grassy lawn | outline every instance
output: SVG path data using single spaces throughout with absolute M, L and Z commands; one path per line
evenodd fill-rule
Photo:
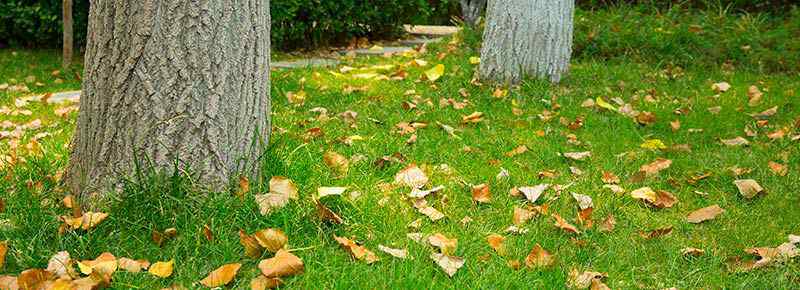
M 570 270 L 607 272 L 606 284 L 613 289 L 713 288 L 760 289 L 800 288 L 800 261 L 796 259 L 745 272 L 734 261 L 756 259 L 743 250 L 754 247 L 775 247 L 787 241 L 788 234 L 800 234 L 800 142 L 794 136 L 800 135 L 800 78 L 796 72 L 763 73 L 760 69 L 719 64 L 676 67 L 645 61 L 575 59 L 569 77 L 558 86 L 534 80 L 505 91 L 471 82 L 477 66 L 468 59 L 479 54 L 469 36 L 416 55 L 351 59 L 334 69 L 281 70 L 272 72 L 273 132 L 265 176 L 287 176 L 298 185 L 300 198 L 264 217 L 250 193 L 242 200 L 230 192 L 208 193 L 195 190 L 186 176 L 147 174 L 131 178 L 122 190 L 124 198 L 104 209 L 110 217 L 92 230 L 59 232 L 59 216 L 71 213 L 62 204 L 58 180 L 69 158 L 68 146 L 78 113 L 59 116 L 53 112 L 61 107 L 33 101 L 23 107 L 33 114 L 1 114 L 0 119 L 21 125 L 40 118 L 42 128 L 26 130 L 16 150 L 18 163 L 0 167 L 0 197 L 6 206 L 0 212 L 0 241 L 8 240 L 9 250 L 2 274 L 16 275 L 28 268 L 46 268 L 50 256 L 67 249 L 74 259 L 89 260 L 106 251 L 118 256 L 155 261 L 175 260 L 175 274 L 164 280 L 145 273 L 116 272 L 111 287 L 121 289 L 153 289 L 177 284 L 192 289 L 201 287 L 197 282 L 222 264 L 241 262 L 243 266 L 229 288 L 249 288 L 250 279 L 259 275 L 258 260 L 245 257 L 237 232 L 241 229 L 249 233 L 266 228 L 279 228 L 287 234 L 292 252 L 304 260 L 305 273 L 284 280 L 287 288 L 312 289 L 341 288 L 450 288 L 545 289 L 565 287 Z M 0 50 L 0 84 L 35 76 L 29 93 L 0 92 L 0 105 L 15 109 L 15 100 L 33 94 L 79 89 L 80 82 L 73 72 L 51 73 L 60 66 L 58 51 Z M 445 189 L 425 199 L 447 217 L 434 223 L 413 207 L 408 188 L 392 185 L 396 174 L 412 162 L 420 166 L 431 179 L 427 187 L 442 185 Z M 407 238 L 408 232 L 427 235 L 439 233 L 459 240 L 454 255 L 466 259 L 464 266 L 450 279 L 429 257 L 435 249 Z M 530 206 L 523 197 L 509 195 L 511 188 L 546 183 L 565 187 L 560 193 L 550 188 L 535 204 L 550 209 L 521 226 L 528 232 L 514 235 L 504 231 L 511 225 L 514 208 Z M 322 186 L 347 186 L 348 193 L 321 200 L 345 221 L 340 226 L 322 222 L 311 199 Z M 655 121 L 644 126 L 622 113 L 582 105 L 586 100 L 600 97 L 618 108 L 617 98 L 636 110 L 655 114 Z M 659 209 L 631 197 L 630 192 L 645 186 L 673 193 L 679 201 L 670 208 Z M 349 236 L 377 254 L 382 260 L 372 264 L 354 260 L 332 237 Z M 537 243 L 557 259 L 551 267 L 525 268 L 525 257 Z M 573 191 L 593 198 L 592 228 L 579 224 Z M 323 163 L 323 154 L 334 150 L 350 159 L 350 171 L 342 177 Z M 717 204 L 726 212 L 702 224 L 689 224 L 685 217 L 693 210 Z M 755 179 L 767 192 L 751 199 L 742 198 L 733 182 L 738 179 Z M 643 166 L 660 158 L 672 160 L 672 166 L 642 181 L 632 178 Z M 408 74 L 401 80 L 358 79 L 355 72 L 340 73 L 344 65 L 383 75 Z M 472 201 L 472 185 L 488 183 L 493 197 L 486 205 Z M 151 231 L 175 227 L 179 235 L 158 247 L 151 239 Z M 422 122 L 428 127 L 416 129 L 416 142 L 407 143 L 412 134 L 398 134 L 397 123 Z M 626 192 L 617 194 L 604 187 L 603 172 L 615 173 Z M 408 249 L 411 259 L 396 259 L 378 250 L 378 245 Z M 500 255 L 487 244 L 489 234 L 505 235 L 505 255 Z M 581 230 L 574 235 L 554 226 L 553 212 Z M 420 80 L 425 71 L 442 63 L 446 72 L 436 81 Z M 748 87 L 756 85 L 764 96 L 754 107 L 748 104 Z M 672 226 L 672 233 L 649 240 L 639 233 Z M 749 146 L 725 146 L 720 140 L 742 136 L 749 140 Z M 777 112 L 762 123 L 750 115 L 777 106 Z M 303 91 L 307 96 L 304 104 L 289 104 L 287 94 Z M 592 156 L 580 161 L 562 157 L 561 153 L 590 151 Z M 41 151 L 26 148 L 35 134 L 44 132 L 52 134 L 38 140 Z M 770 161 L 789 166 L 786 176 L 777 175 L 768 165 Z M 617 225 L 609 232 L 599 230 L 600 224 L 611 214 Z M 702 256 L 688 257 L 681 253 L 687 246 L 706 250 Z M 0 139 L 0 157 L 11 154 L 12 141 Z M 461 118 L 482 111 L 482 121 L 463 125 Z M 347 110 L 359 113 L 352 127 L 339 114 Z M 251 181 L 253 193 L 269 191 L 265 181 Z M 731 84 L 731 89 L 717 94 L 711 86 L 722 81 Z M 644 142 L 658 139 L 666 149 L 642 148 Z M 376 160 L 393 154 L 399 160 L 378 166 Z M 341 140 L 355 134 L 364 138 L 349 145 Z M 523 144 L 529 149 L 522 154 L 506 154 Z M 455 138 L 440 127 L 438 123 L 455 128 Z M 779 129 L 785 132 L 783 139 L 767 137 Z M 732 167 L 751 170 L 735 177 Z M 522 263 L 520 270 L 508 266 L 511 259 Z M 496 178 L 503 168 L 510 174 L 506 180 Z M 203 231 L 206 225 L 214 235 L 210 242 Z M 466 106 L 440 105 L 447 99 Z M 426 66 L 411 65 L 416 59 L 427 61 Z M 315 108 L 325 108 L 327 117 L 322 117 Z M 388 71 L 374 66 L 392 64 Z M 681 126 L 675 130 L 670 123 L 677 120 Z M 316 127 L 324 134 L 312 137 Z

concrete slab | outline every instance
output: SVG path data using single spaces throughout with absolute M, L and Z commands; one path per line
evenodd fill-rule
M 341 63 L 337 60 L 333 59 L 312 58 L 310 59 L 303 59 L 291 61 L 285 61 L 271 62 L 271 68 L 294 69 L 292 68 L 326 67 L 335 66 Z
M 407 33 L 414 35 L 444 36 L 455 34 L 461 30 L 461 27 L 451 26 L 443 26 L 421 25 L 404 25 L 404 28 Z

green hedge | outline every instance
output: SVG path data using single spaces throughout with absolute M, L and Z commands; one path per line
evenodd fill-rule
M 271 6 L 273 42 L 277 48 L 289 48 L 310 47 L 344 43 L 353 37 L 383 37 L 395 35 L 404 23 L 427 23 L 444 24 L 449 22 L 450 15 L 458 12 L 458 0 L 271 0 Z M 61 0 L 0 0 L 0 45 L 31 47 L 58 47 L 61 42 Z M 89 0 L 74 0 L 74 14 L 76 43 L 83 45 L 85 39 Z

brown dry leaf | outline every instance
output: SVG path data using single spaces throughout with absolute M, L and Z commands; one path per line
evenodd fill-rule
M 124 270 L 128 272 L 136 273 L 140 272 L 144 269 L 148 269 L 151 265 L 149 261 L 145 260 L 134 260 L 126 257 L 118 258 L 118 267 L 120 270 Z M 48 266 L 48 270 L 51 268 Z M 58 264 L 63 264 L 62 262 Z M 56 272 L 50 271 L 54 273 Z
M 103 221 L 108 217 L 108 213 L 96 212 L 85 212 L 82 216 L 73 218 L 68 216 L 62 216 L 61 218 L 68 227 L 74 230 L 78 229 L 89 230 L 95 227 Z
M 523 224 L 537 215 L 537 212 L 529 210 L 515 206 L 514 209 L 512 220 L 513 224 L 518 226 Z
M 278 287 L 284 283 L 280 278 L 268 278 L 260 274 L 258 277 L 252 279 L 250 285 L 250 290 L 260 290 L 273 289 Z
M 549 252 L 542 248 L 540 244 L 537 243 L 532 249 L 527 257 L 526 256 L 525 262 L 526 266 L 530 268 L 543 267 L 547 267 L 553 265 L 555 261 L 555 259 Z
M 619 184 L 620 182 L 620 178 L 612 172 L 607 171 L 603 171 L 601 179 L 602 180 L 604 184 Z
M 458 270 L 465 264 L 465 260 L 459 257 L 445 255 L 445 254 L 436 253 L 432 253 L 430 257 L 446 272 L 449 277 L 453 277 Z
M 366 247 L 359 245 L 355 242 L 345 237 L 334 236 L 335 240 L 339 243 L 342 248 L 348 251 L 353 258 L 363 261 L 369 264 L 379 261 L 379 259 L 375 253 L 367 249 Z
M 752 107 L 757 106 L 760 102 L 763 96 L 763 94 L 756 85 L 751 85 L 748 89 L 747 93 L 748 97 L 748 105 Z
M 615 228 L 616 222 L 615 217 L 611 214 L 609 214 L 600 224 L 598 227 L 601 232 L 611 232 Z
M 598 272 L 590 271 L 579 272 L 577 269 L 571 269 L 568 276 L 567 283 L 567 287 L 573 289 L 586 289 L 590 287 L 594 284 L 594 281 L 599 281 L 608 276 L 607 274 Z
M 396 174 L 395 178 L 395 182 L 409 187 L 418 189 L 424 187 L 428 182 L 428 178 L 425 174 L 417 165 L 412 163 L 407 167 Z
M 602 282 L 602 279 L 596 278 L 597 279 L 592 279 L 590 290 L 610 290 L 612 289 Z
M 764 120 L 776 114 L 778 110 L 778 109 L 777 105 L 759 113 L 751 114 L 752 117 L 759 120 Z
M 445 217 L 445 215 L 433 207 L 428 205 L 427 201 L 423 199 L 415 199 L 413 203 L 414 206 L 420 213 L 425 215 L 431 219 L 431 221 L 437 221 Z
M 705 252 L 705 250 L 691 247 L 688 247 L 681 250 L 683 256 L 690 256 L 695 257 L 702 256 Z
M 489 186 L 486 184 L 479 184 L 481 185 L 474 186 L 472 190 L 472 200 L 478 203 L 489 203 L 491 200 L 491 194 Z
M 729 90 L 731 87 L 732 86 L 728 83 L 723 81 L 723 82 L 716 83 L 712 84 L 711 88 L 714 92 L 719 93 L 725 92 Z
M 714 219 L 717 216 L 725 211 L 719 205 L 715 204 L 715 205 L 710 206 L 696 210 L 690 213 L 687 217 L 687 222 L 695 224 Z
M 731 139 L 720 139 L 721 143 L 722 143 L 727 146 L 747 146 L 751 143 L 746 139 L 744 138 L 739 136 Z
M 48 264 L 46 270 L 52 273 L 58 277 L 66 277 L 77 276 L 77 273 L 73 270 L 74 262 L 67 251 L 60 251 L 54 255 L 49 259 Z M 2 250 L 0 250 L 0 256 L 2 256 Z M 0 268 L 2 268 L 1 264 Z
M 768 165 L 770 169 L 775 175 L 780 176 L 786 176 L 788 173 L 788 166 L 773 161 L 769 161 Z
M 576 234 L 581 232 L 573 225 L 569 223 L 565 220 L 559 215 L 553 212 L 552 216 L 555 220 L 555 226 L 569 233 L 573 233 Z
M 681 128 L 681 124 L 679 120 L 675 120 L 670 122 L 670 126 L 673 132 L 677 131 Z
M 273 176 L 269 182 L 269 190 L 271 194 L 279 195 L 284 196 L 291 199 L 298 199 L 298 191 L 297 187 L 292 180 L 282 176 Z
M 754 197 L 760 193 L 764 192 L 764 190 L 755 180 L 749 179 L 745 179 L 743 180 L 735 180 L 734 183 L 737 187 L 741 195 L 746 198 L 749 199 Z
M 203 227 L 203 234 L 207 241 L 213 241 L 214 236 L 210 226 L 208 224 L 204 224 Z
M 8 242 L 6 241 L 2 241 L 4 242 L 0 242 L 0 269 L 4 268 L 6 256 L 8 249 Z
M 279 229 L 268 228 L 268 229 L 261 230 L 253 234 L 254 238 L 260 246 L 269 251 L 274 253 L 286 246 L 288 239 L 284 232 Z
M 220 267 L 208 274 L 208 276 L 201 280 L 200 283 L 205 286 L 210 288 L 219 287 L 223 286 L 231 282 L 236 276 L 241 266 L 241 263 L 233 263 L 231 264 L 227 264 Z
M 392 256 L 397 258 L 404 259 L 408 258 L 408 251 L 405 249 L 397 249 L 388 247 L 383 245 L 379 245 L 378 248 L 379 250 Z
M 16 290 L 20 288 L 17 281 L 17 277 L 4 275 L 0 275 L 0 289 Z
M 299 274 L 303 272 L 304 268 L 303 262 L 300 258 L 285 250 L 279 250 L 273 258 L 266 259 L 261 261 L 258 266 L 264 276 L 270 278 L 277 278 Z
M 594 207 L 592 198 L 590 196 L 576 193 L 570 193 L 573 197 L 578 203 L 580 209 L 583 210 L 590 209 Z
M 100 255 L 94 260 L 82 261 L 78 262 L 78 266 L 81 272 L 85 275 L 89 275 L 95 273 L 102 275 L 106 275 L 110 276 L 116 271 L 118 267 L 118 263 L 116 257 L 112 254 L 108 252 L 105 252 Z
M 654 204 L 657 201 L 658 197 L 657 193 L 649 187 L 642 187 L 631 192 L 631 197 L 632 197 L 636 199 L 642 200 L 650 204 Z
M 342 218 L 334 212 L 317 200 L 313 198 L 313 202 L 314 202 L 317 209 L 318 214 L 323 221 L 326 222 L 330 222 L 334 224 L 342 224 L 343 222 Z
M 563 153 L 563 156 L 569 159 L 581 161 L 592 156 L 591 152 L 587 151 L 583 152 L 567 152 Z
M 163 262 L 158 262 L 154 263 L 149 267 L 148 272 L 151 274 L 161 278 L 166 278 L 171 276 L 173 272 L 174 260 Z
M 640 231 L 640 236 L 645 239 L 651 239 L 661 237 L 669 234 L 673 232 L 673 228 L 672 226 L 668 226 L 666 227 L 660 228 L 647 232 Z
M 428 243 L 433 246 L 439 249 L 441 253 L 446 254 L 454 254 L 457 248 L 458 240 L 454 238 L 452 239 L 440 233 L 436 233 L 428 237 Z
M 746 271 L 766 267 L 778 262 L 784 262 L 795 257 L 800 256 L 800 252 L 794 244 L 790 242 L 786 242 L 775 248 L 767 247 L 761 247 L 745 249 L 745 252 L 759 257 L 759 259 L 754 262 L 747 264 L 742 268 Z
M 539 185 L 531 187 L 519 187 L 517 190 L 523 194 L 531 203 L 535 203 L 546 189 L 547 190 L 550 186 L 550 184 L 539 184 Z
M 349 160 L 345 157 L 337 152 L 331 151 L 327 151 L 323 156 L 323 160 L 326 165 L 330 168 L 334 170 L 339 176 L 344 176 L 348 174 L 349 168 Z
M 319 187 L 317 190 L 317 199 L 320 199 L 327 196 L 340 196 L 347 191 L 347 187 Z
M 666 169 L 670 167 L 672 163 L 672 161 L 668 159 L 659 158 L 654 161 L 650 163 L 641 166 L 639 172 L 643 173 L 645 177 L 649 177 L 653 176 L 657 174 L 661 171 Z
M 48 281 L 52 279 L 53 274 L 43 269 L 29 269 L 20 273 L 16 281 L 20 289 L 27 290 L 40 289 L 44 289 L 47 285 Z
M 463 124 L 474 123 L 478 123 L 482 121 L 483 119 L 484 114 L 481 112 L 473 112 L 472 114 L 464 116 L 462 116 L 462 122 Z
M 638 124 L 645 126 L 654 124 L 657 120 L 656 116 L 654 113 L 650 112 L 642 112 L 637 115 L 636 115 L 635 119 Z
M 239 187 L 236 193 L 237 196 L 241 198 L 245 196 L 246 194 L 250 192 L 250 185 L 249 180 L 247 176 L 240 176 L 239 179 Z
M 505 255 L 506 251 L 505 247 L 504 242 L 506 238 L 504 236 L 496 234 L 490 234 L 487 238 L 487 242 L 491 248 L 495 250 L 498 254 L 502 256 Z
M 528 147 L 525 145 L 520 145 L 513 150 L 506 153 L 504 154 L 508 157 L 513 157 L 524 153 L 528 151 Z
M 260 257 L 263 251 L 263 247 L 259 243 L 254 237 L 249 235 L 245 232 L 243 230 L 239 230 L 240 243 L 242 244 L 245 249 L 245 255 L 251 258 L 256 258 Z
M 679 201 L 678 200 L 672 193 L 662 190 L 658 190 L 657 192 L 656 190 L 656 200 L 651 204 L 654 206 L 658 208 L 670 208 L 675 204 Z

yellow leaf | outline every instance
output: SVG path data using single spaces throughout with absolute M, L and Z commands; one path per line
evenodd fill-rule
M 238 272 L 241 266 L 241 263 L 233 263 L 231 264 L 227 264 L 220 267 L 208 274 L 208 276 L 201 280 L 200 283 L 205 286 L 210 288 L 223 286 L 229 283 L 234 279 Z
M 369 50 L 374 51 L 379 51 L 383 50 L 383 47 L 378 45 L 376 45 L 372 46 Z
M 478 57 L 474 57 L 474 56 L 469 58 L 469 63 L 474 65 L 479 64 L 481 63 L 481 59 Z
M 659 139 L 649 139 L 640 145 L 641 148 L 649 149 L 654 150 L 665 149 L 668 147 Z
M 596 100 L 596 105 L 599 107 L 612 111 L 617 111 L 617 108 L 603 100 L 601 97 L 597 97 Z
M 166 278 L 172 275 L 173 271 L 174 260 L 169 260 L 171 261 L 163 262 L 157 262 L 151 265 L 149 269 L 148 270 L 149 273 L 162 278 Z
M 445 66 L 442 64 L 437 64 L 437 65 L 430 69 L 424 72 L 425 75 L 427 79 L 433 82 L 437 80 L 444 74 L 445 70 Z

